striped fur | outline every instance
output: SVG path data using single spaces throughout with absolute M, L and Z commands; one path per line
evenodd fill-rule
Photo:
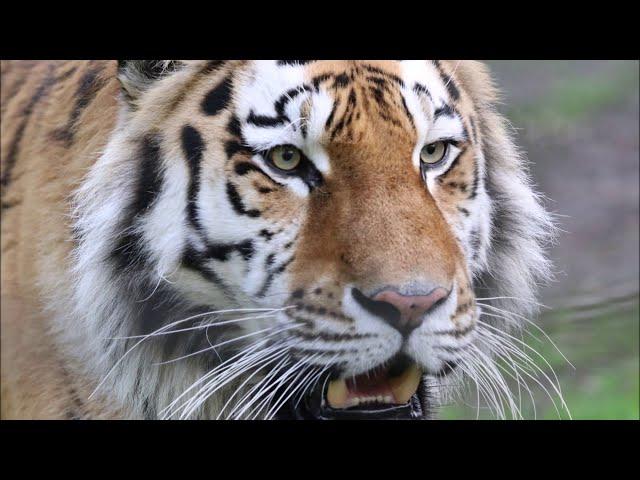
M 361 374 L 402 351 L 411 356 L 436 383 L 456 365 L 456 353 L 474 342 L 479 310 L 474 297 L 481 287 L 484 297 L 515 297 L 494 302 L 498 307 L 530 315 L 538 283 L 549 277 L 549 267 L 543 251 L 553 227 L 529 181 L 525 164 L 495 108 L 496 92 L 486 68 L 477 62 L 435 61 L 257 61 L 186 61 L 2 62 L 2 416 L 28 418 L 156 418 L 200 377 L 240 351 L 266 338 L 285 344 L 288 363 L 336 371 L 345 376 Z M 350 293 L 356 288 L 370 295 L 389 286 L 404 294 L 424 294 L 436 286 L 446 286 L 452 293 L 438 310 L 407 338 L 362 308 Z M 251 382 L 244 371 L 189 413 L 192 418 L 212 418 L 277 364 L 275 356 Z M 294 145 L 305 154 L 305 163 L 291 176 L 270 167 L 264 152 L 282 143 Z M 450 142 L 447 160 L 436 169 L 426 169 L 419 159 L 423 145 L 444 139 Z M 275 313 L 233 323 L 206 312 L 247 308 L 272 309 Z M 181 332 L 140 339 L 182 319 Z M 199 328 L 203 320 L 223 322 L 211 328 Z

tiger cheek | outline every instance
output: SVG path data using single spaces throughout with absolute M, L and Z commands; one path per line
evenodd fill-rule
M 301 215 L 301 211 L 304 207 L 304 203 L 285 187 L 265 179 L 265 175 L 259 172 L 257 166 L 248 173 L 245 166 L 248 162 L 244 161 L 226 168 L 226 175 L 229 182 L 234 185 L 244 202 L 249 206 L 260 212 L 260 217 L 265 221 L 280 225 L 291 224 Z
M 477 195 L 477 185 L 475 181 L 475 171 L 477 160 L 475 149 L 470 145 L 460 156 L 454 166 L 443 175 L 436 178 L 431 193 L 440 209 L 447 220 L 451 225 L 458 226 L 462 225 L 473 210 L 473 204 Z

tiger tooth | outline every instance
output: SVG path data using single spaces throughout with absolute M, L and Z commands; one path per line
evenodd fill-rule
M 391 389 L 393 393 L 395 403 L 399 404 L 403 404 L 407 403 L 415 392 L 416 392 L 422 376 L 422 373 L 420 369 L 417 365 L 413 364 L 404 372 L 399 377 L 391 379 L 390 382 Z
M 328 388 L 326 398 L 329 405 L 333 408 L 343 408 L 346 406 L 348 393 L 346 382 L 344 379 L 338 379 L 330 382 Z

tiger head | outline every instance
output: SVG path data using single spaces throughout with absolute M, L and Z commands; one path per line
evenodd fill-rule
M 531 313 L 536 283 L 547 277 L 549 268 L 543 250 L 552 226 L 529 182 L 526 169 L 494 106 L 496 94 L 485 66 L 471 61 L 315 61 L 143 62 L 120 62 L 121 110 L 118 125 L 106 149 L 88 175 L 77 196 L 77 302 L 94 302 L 90 310 L 111 327 L 110 337 L 129 337 L 129 343 L 106 342 L 110 367 L 126 354 L 136 375 L 127 374 L 122 364 L 110 380 L 143 378 L 147 380 L 116 389 L 146 415 L 193 416 L 212 414 L 225 418 L 303 417 L 424 417 L 445 378 L 473 375 L 473 369 L 491 361 L 491 349 L 479 328 L 507 329 L 507 324 L 482 315 L 481 299 L 496 312 Z

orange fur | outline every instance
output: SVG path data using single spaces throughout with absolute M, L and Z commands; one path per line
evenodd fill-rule
M 113 405 L 106 406 L 99 401 L 89 404 L 76 400 L 87 397 L 91 390 L 91 382 L 76 375 L 76 371 L 57 347 L 42 305 L 44 294 L 71 283 L 66 265 L 72 246 L 70 224 L 69 196 L 106 143 L 116 118 L 118 84 L 115 78 L 115 62 L 2 62 L 2 98 L 2 272 L 1 276 L 2 304 L 2 418 L 56 418 L 113 416 Z M 98 71 L 96 81 L 104 83 L 90 103 L 81 113 L 73 127 L 73 134 L 78 140 L 67 147 L 64 142 L 55 138 L 55 131 L 66 126 L 75 102 L 80 81 L 92 70 Z
M 202 115 L 201 99 L 227 75 L 243 76 L 246 63 L 238 61 L 211 72 L 205 62 L 187 62 L 188 68 L 162 81 L 132 107 L 132 137 L 161 131 L 165 157 L 182 159 L 181 133 L 187 124 L 208 140 L 201 173 L 205 181 L 230 179 L 247 209 L 255 209 L 278 231 L 293 223 L 300 226 L 299 241 L 292 258 L 289 291 L 321 292 L 304 300 L 332 312 L 341 312 L 340 287 L 353 283 L 364 289 L 407 284 L 415 280 L 448 288 L 457 284 L 457 309 L 450 319 L 456 328 L 464 329 L 462 317 L 474 323 L 475 298 L 463 240 L 455 231 L 463 222 L 460 215 L 477 172 L 476 157 L 487 132 L 494 132 L 491 144 L 512 148 L 500 119 L 491 110 L 496 94 L 485 66 L 476 62 L 440 61 L 440 68 L 455 81 L 460 95 L 453 105 L 469 134 L 456 165 L 436 179 L 437 186 L 430 191 L 410 161 L 417 139 L 401 93 L 388 86 L 373 92 L 366 66 L 392 77 L 401 75 L 397 62 L 371 61 L 314 62 L 304 71 L 307 79 L 340 72 L 351 77 L 349 89 L 332 89 L 336 117 L 350 120 L 332 133 L 327 131 L 321 143 L 331 159 L 332 168 L 321 186 L 303 201 L 286 188 L 278 188 L 258 171 L 235 175 L 237 164 L 251 162 L 251 155 L 241 150 L 227 160 L 223 143 L 233 137 L 228 127 L 233 112 L 224 109 L 219 115 Z M 86 401 L 97 384 L 70 353 L 48 317 L 46 301 L 68 293 L 75 280 L 70 272 L 74 241 L 71 197 L 101 155 L 118 122 L 120 85 L 115 61 L 29 62 L 2 62 L 2 192 L 2 278 L 2 418 L 116 418 L 133 416 L 127 407 L 101 395 Z M 138 138 L 126 138 L 122 147 L 136 149 Z M 288 313 L 295 321 L 310 324 L 309 319 Z M 267 195 L 258 194 L 259 189 L 272 189 Z M 358 96 L 359 102 L 351 102 L 350 95 Z

